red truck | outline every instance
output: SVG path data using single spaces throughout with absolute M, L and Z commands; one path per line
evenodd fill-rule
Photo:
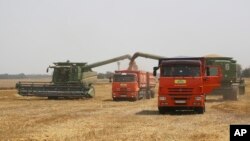
M 205 111 L 205 100 L 206 94 L 210 93 L 214 89 L 220 86 L 221 76 L 221 71 L 220 67 L 214 66 L 207 66 L 205 58 L 199 57 L 193 57 L 191 58 L 167 58 L 159 59 L 159 63 L 157 67 L 154 67 L 154 76 L 156 76 L 156 71 L 160 68 L 159 86 L 158 93 L 158 109 L 160 114 L 163 114 L 167 112 L 172 112 L 176 110 L 193 110 L 202 115 Z
M 149 99 L 154 97 L 155 93 L 156 80 L 152 73 L 141 71 L 127 70 L 124 70 L 120 71 L 115 71 L 115 73 L 113 77 L 112 88 L 112 97 L 114 101 L 120 100 L 122 99 L 131 100 L 135 101 L 140 99 L 145 98 Z

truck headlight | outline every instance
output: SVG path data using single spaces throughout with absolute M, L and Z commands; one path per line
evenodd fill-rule
M 195 99 L 197 101 L 201 101 L 203 99 L 199 96 L 196 96 Z
M 166 100 L 166 97 L 161 96 L 160 98 L 159 96 L 159 100 L 164 101 Z

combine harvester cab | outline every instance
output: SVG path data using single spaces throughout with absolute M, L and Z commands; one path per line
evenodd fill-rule
M 218 88 L 213 91 L 212 94 L 219 95 L 223 95 L 223 99 L 226 100 L 238 100 L 239 95 L 241 95 L 245 94 L 245 83 L 244 79 L 241 78 L 240 73 L 240 69 L 237 68 L 238 66 L 235 60 L 232 59 L 234 58 L 228 57 L 205 57 L 206 61 L 208 65 L 212 65 L 221 66 L 223 76 L 222 74 L 222 76 L 221 87 Z
M 71 98 L 80 98 L 84 97 L 86 98 L 90 98 L 94 97 L 95 93 L 95 88 L 91 85 L 96 82 L 97 78 L 97 73 L 92 71 L 91 69 L 95 67 L 101 66 L 107 64 L 121 60 L 127 59 L 131 59 L 131 55 L 125 55 L 123 56 L 122 56 L 107 60 L 87 65 L 87 63 L 77 63 L 66 61 L 68 62 L 60 62 L 54 63 L 54 66 L 50 66 L 47 70 L 47 72 L 49 68 L 55 69 L 54 70 L 52 77 L 52 82 L 19 82 L 15 85 L 18 91 L 18 95 L 19 94 L 23 96 L 30 96 L 47 97 L 50 99 L 57 99 L 58 97 Z
M 158 94 L 158 105 L 159 113 L 163 114 L 166 112 L 172 112 L 176 110 L 193 110 L 201 114 L 205 113 L 205 98 L 206 94 L 210 93 L 213 89 L 220 86 L 221 76 L 221 71 L 220 67 L 214 66 L 206 66 L 205 58 L 201 58 L 197 57 L 198 58 L 172 58 L 160 59 L 158 67 L 154 67 L 154 75 L 156 76 L 157 69 L 160 69 L 159 87 Z
M 122 71 L 115 71 L 115 73 L 113 77 L 112 90 L 112 97 L 114 101 L 115 101 L 123 99 L 129 100 L 128 99 L 135 101 L 144 98 L 148 99 L 153 98 L 154 98 L 155 92 L 156 80 L 152 73 L 141 71 L 124 70 Z

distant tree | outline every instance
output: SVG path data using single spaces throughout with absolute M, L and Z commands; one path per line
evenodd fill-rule
M 114 73 L 109 71 L 107 71 L 106 74 L 106 78 L 113 77 Z
M 242 76 L 245 77 L 250 77 L 250 68 L 245 68 L 242 72 Z
M 112 78 L 114 73 L 112 72 L 107 71 L 106 73 L 98 73 L 97 78 L 100 79 L 110 79 L 111 76 Z
M 8 79 L 8 74 L 0 74 L 0 79 Z
M 7 74 L 0 74 L 0 79 L 19 79 L 26 78 L 25 74 L 24 73 L 16 74 L 10 74 L 12 75 L 5 73 Z
M 23 73 L 21 73 L 17 75 L 17 78 L 21 79 L 26 78 L 25 74 Z
M 98 73 L 97 78 L 100 79 L 104 79 L 105 78 L 105 74 L 103 73 Z

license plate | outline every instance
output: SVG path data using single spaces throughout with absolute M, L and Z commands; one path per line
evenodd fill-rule
M 127 97 L 127 95 L 120 95 L 120 97 Z
M 176 84 L 186 84 L 186 80 L 185 80 L 178 79 L 173 82 Z
M 187 102 L 184 100 L 175 100 L 175 103 L 179 104 L 183 104 Z

